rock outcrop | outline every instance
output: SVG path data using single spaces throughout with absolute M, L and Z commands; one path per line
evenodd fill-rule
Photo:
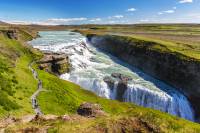
M 88 117 L 92 117 L 103 116 L 107 114 L 102 110 L 102 107 L 98 104 L 86 103 L 82 103 L 84 104 L 81 104 L 77 111 L 78 114 L 82 116 Z
M 17 30 L 1 30 L 0 32 L 4 34 L 4 35 L 10 39 L 14 39 L 17 40 L 18 38 Z
M 126 75 L 119 73 L 112 73 L 111 76 L 108 76 L 104 78 L 104 82 L 106 82 L 108 84 L 109 88 L 113 90 L 114 89 L 116 89 L 116 99 L 120 101 L 123 101 L 123 96 L 125 92 L 127 89 L 127 87 L 128 81 L 132 80 L 132 78 Z M 116 88 L 115 86 L 116 83 Z
M 88 39 L 92 44 L 101 49 L 112 54 L 117 57 L 133 66 L 138 68 L 148 74 L 169 84 L 178 89 L 186 95 L 192 104 L 195 110 L 198 118 L 200 115 L 200 102 L 199 104 L 200 98 L 200 61 L 196 59 L 189 58 L 179 53 L 173 52 L 161 45 L 154 42 L 150 42 L 141 40 L 137 40 L 132 38 L 119 36 L 105 35 L 87 35 Z M 151 48 L 156 45 L 158 45 L 163 48 L 161 50 Z
M 65 54 L 53 53 L 49 52 L 45 52 L 43 58 L 37 62 L 39 64 L 39 68 L 46 71 L 54 74 L 59 75 L 69 72 L 70 66 L 68 56 Z
M 104 82 L 106 82 L 110 89 L 113 90 L 114 89 L 114 85 L 116 81 L 115 80 L 115 79 L 110 76 L 106 76 L 105 78 L 104 76 L 104 80 L 103 78 Z

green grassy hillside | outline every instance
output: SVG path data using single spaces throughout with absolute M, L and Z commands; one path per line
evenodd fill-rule
M 90 92 L 83 89 L 79 86 L 67 81 L 60 80 L 59 78 L 44 71 L 37 69 L 36 63 L 34 66 L 37 70 L 40 78 L 43 82 L 43 87 L 44 89 L 40 94 L 38 98 L 41 109 L 44 114 L 51 114 L 60 115 L 67 114 L 74 115 L 79 105 L 83 102 L 91 102 L 100 104 L 108 115 L 107 117 L 103 117 L 90 119 L 81 117 L 72 121 L 65 122 L 61 121 L 37 122 L 33 122 L 26 124 L 20 124 L 9 128 L 10 132 L 15 132 L 25 127 L 43 128 L 50 127 L 49 132 L 63 132 L 67 131 L 78 132 L 94 132 L 97 130 L 104 132 L 117 130 L 119 131 L 123 129 L 128 132 L 130 130 L 139 128 L 140 131 L 165 132 L 200 132 L 200 128 L 199 124 L 194 123 L 151 109 L 140 107 L 133 104 L 125 103 L 101 98 Z M 31 72 L 28 67 L 28 64 L 42 56 L 40 52 L 29 47 L 22 43 L 32 38 L 26 31 L 21 32 L 19 29 L 18 35 L 22 37 L 18 40 L 9 39 L 5 34 L 0 34 L 0 114 L 1 118 L 11 115 L 17 117 L 23 116 L 29 114 L 34 114 L 31 104 L 30 96 L 36 91 L 37 83 L 34 79 Z
M 33 58 L 34 57 L 28 48 L 27 48 L 18 41 L 9 39 L 8 37 L 2 34 L 0 34 L 0 91 L 1 95 L 0 100 L 0 116 L 4 116 L 9 114 L 13 114 L 22 115 L 27 113 L 31 113 L 34 111 L 32 111 L 29 98 L 35 90 L 37 84 L 34 80 L 32 76 L 30 71 L 28 69 L 28 64 Z M 27 82 L 23 81 L 27 80 Z

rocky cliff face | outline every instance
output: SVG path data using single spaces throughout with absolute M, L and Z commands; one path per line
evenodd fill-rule
M 139 41 L 134 39 L 132 40 L 126 37 L 112 36 L 107 36 L 87 35 L 88 39 L 91 43 L 97 47 L 110 53 L 133 66 L 138 68 L 154 77 L 164 81 L 169 84 L 177 88 L 186 95 L 192 104 L 196 112 L 198 119 L 200 116 L 200 102 L 199 104 L 200 98 L 200 61 L 186 57 L 178 53 L 174 53 L 166 49 L 162 51 L 162 50 L 151 49 L 154 44 L 153 42 Z
M 39 68 L 42 70 L 46 70 L 46 71 L 54 74 L 59 75 L 69 72 L 70 65 L 69 63 L 68 56 L 64 54 L 55 53 L 47 52 L 43 54 L 45 55 L 44 56 L 40 61 L 36 62 L 39 64 Z

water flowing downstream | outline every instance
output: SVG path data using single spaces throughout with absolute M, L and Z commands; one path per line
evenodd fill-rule
M 132 67 L 125 63 L 110 55 L 98 50 L 87 42 L 85 37 L 78 33 L 64 31 L 55 32 L 40 32 L 41 37 L 34 40 L 29 43 L 34 47 L 45 51 L 60 52 L 68 54 L 70 60 L 71 66 L 71 72 L 66 74 L 61 75 L 60 78 L 71 81 L 97 94 L 97 95 L 111 99 L 116 99 L 127 102 L 132 102 L 139 105 L 152 108 L 178 116 L 189 120 L 194 121 L 194 116 L 193 111 L 186 97 L 176 90 L 170 86 L 143 73 L 137 69 Z

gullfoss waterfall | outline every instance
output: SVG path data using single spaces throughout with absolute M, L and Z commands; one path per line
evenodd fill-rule
M 29 43 L 35 48 L 37 48 L 43 51 L 48 51 L 60 53 L 66 53 L 69 57 L 71 65 L 71 69 L 70 73 L 67 73 L 60 76 L 61 79 L 67 80 L 75 83 L 93 92 L 102 97 L 110 99 L 115 99 L 126 102 L 131 102 L 141 106 L 147 107 L 155 109 L 175 115 L 189 120 L 194 121 L 194 114 L 189 102 L 185 96 L 179 92 L 174 88 L 158 80 L 123 62 L 111 55 L 103 52 L 97 49 L 93 46 L 87 42 L 86 38 L 80 34 L 68 31 L 51 31 L 47 32 L 40 32 L 41 37 L 34 40 Z

